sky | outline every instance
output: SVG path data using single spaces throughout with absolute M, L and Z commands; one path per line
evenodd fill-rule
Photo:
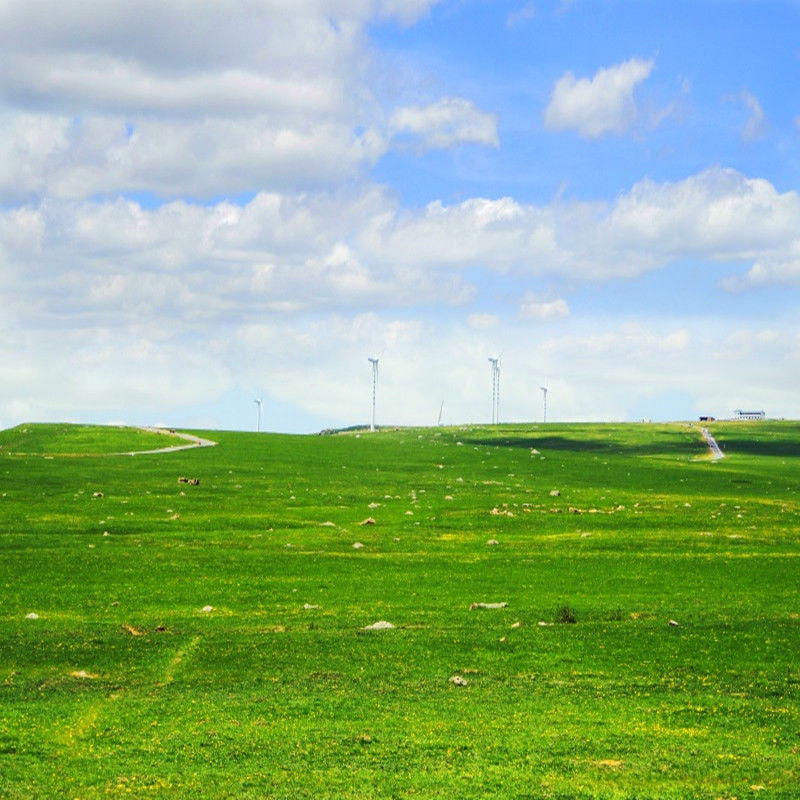
M 800 418 L 800 3 L 796 0 L 170 0 L 5 0 L 0 6 L 0 428 L 33 421 L 148 424 L 193 428 L 255 429 L 262 397 L 262 429 L 302 433 L 370 422 L 372 395 L 371 357 L 378 358 L 377 422 L 395 426 L 487 422 L 492 414 L 491 357 L 500 357 L 500 421 L 542 421 L 545 385 L 548 421 L 669 420 L 763 408 L 770 417 Z

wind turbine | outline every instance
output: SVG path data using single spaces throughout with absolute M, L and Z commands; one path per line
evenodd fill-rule
M 376 409 L 376 391 L 378 372 L 378 358 L 369 357 L 368 360 L 372 365 L 373 380 L 372 383 L 372 416 L 370 429 L 371 433 L 375 431 Z
M 442 400 L 440 407 L 437 424 L 437 426 L 441 426 L 442 421 L 442 417 L 444 404 L 444 400 Z
M 262 403 L 263 395 L 263 391 L 258 398 L 253 401 L 257 406 L 257 432 L 260 432 L 261 420 Z
M 547 398 L 548 388 L 544 386 L 539 386 L 543 393 L 543 422 L 546 423 L 547 419 Z
M 499 365 L 500 360 L 499 357 L 489 357 L 488 360 L 491 364 L 492 374 L 492 424 L 497 424 L 499 421 L 499 396 L 500 392 L 499 373 L 500 370 Z

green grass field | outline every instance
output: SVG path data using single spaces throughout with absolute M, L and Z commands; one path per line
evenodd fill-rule
M 714 424 L 713 430 L 727 457 L 712 464 L 698 429 L 687 425 L 540 425 L 404 430 L 319 437 L 205 432 L 219 446 L 158 455 L 92 457 L 150 446 L 155 434 L 80 426 L 22 426 L 0 435 L 0 798 L 460 798 L 797 799 L 800 794 L 800 423 Z M 380 619 L 395 624 L 392 630 L 363 630 Z M 472 603 L 508 603 L 501 609 L 470 609 Z M 177 483 L 179 476 L 200 478 L 198 486 Z

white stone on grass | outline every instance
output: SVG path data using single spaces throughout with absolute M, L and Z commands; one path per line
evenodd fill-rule
M 31 612 L 25 616 L 26 619 L 34 620 L 39 619 L 39 615 L 35 612 Z
M 201 612 L 205 613 L 209 613 L 213 611 L 214 607 L 210 605 L 204 605 L 206 606 L 202 607 Z
M 364 545 L 363 543 L 357 541 L 352 544 L 352 548 L 355 549 L 361 549 L 365 546 Z
M 362 630 L 385 630 L 394 629 L 395 627 L 392 623 L 384 620 L 380 620 L 370 625 L 365 626 Z
M 460 675 L 455 674 L 448 679 L 450 683 L 454 684 L 455 686 L 464 687 L 468 686 L 468 681 Z
M 488 539 L 486 543 L 487 546 L 494 546 L 499 545 L 499 541 L 495 539 Z
M 506 602 L 492 602 L 490 603 L 482 602 L 471 603 L 470 610 L 482 609 L 486 609 L 493 610 L 506 608 L 509 604 Z

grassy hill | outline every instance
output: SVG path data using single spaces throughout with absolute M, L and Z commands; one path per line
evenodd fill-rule
M 156 432 L 121 426 L 108 426 L 38 423 L 21 425 L 0 432 L 0 455 L 6 454 L 80 456 L 117 454 L 158 449 L 185 444 L 184 440 L 167 432 Z
M 796 423 L 717 424 L 712 428 L 727 457 L 712 464 L 698 429 L 687 425 L 540 425 L 428 429 L 313 437 L 233 433 L 208 433 L 218 447 L 131 458 L 58 457 L 82 451 L 68 431 L 23 452 L 57 454 L 16 456 L 18 428 L 0 437 L 0 797 L 363 798 L 797 798 L 800 784 L 800 600 L 800 426 Z M 119 452 L 118 431 L 105 429 L 84 452 Z M 363 628 L 383 619 L 396 627 L 380 632 Z M 500 609 L 470 608 L 475 603 L 507 603 Z

